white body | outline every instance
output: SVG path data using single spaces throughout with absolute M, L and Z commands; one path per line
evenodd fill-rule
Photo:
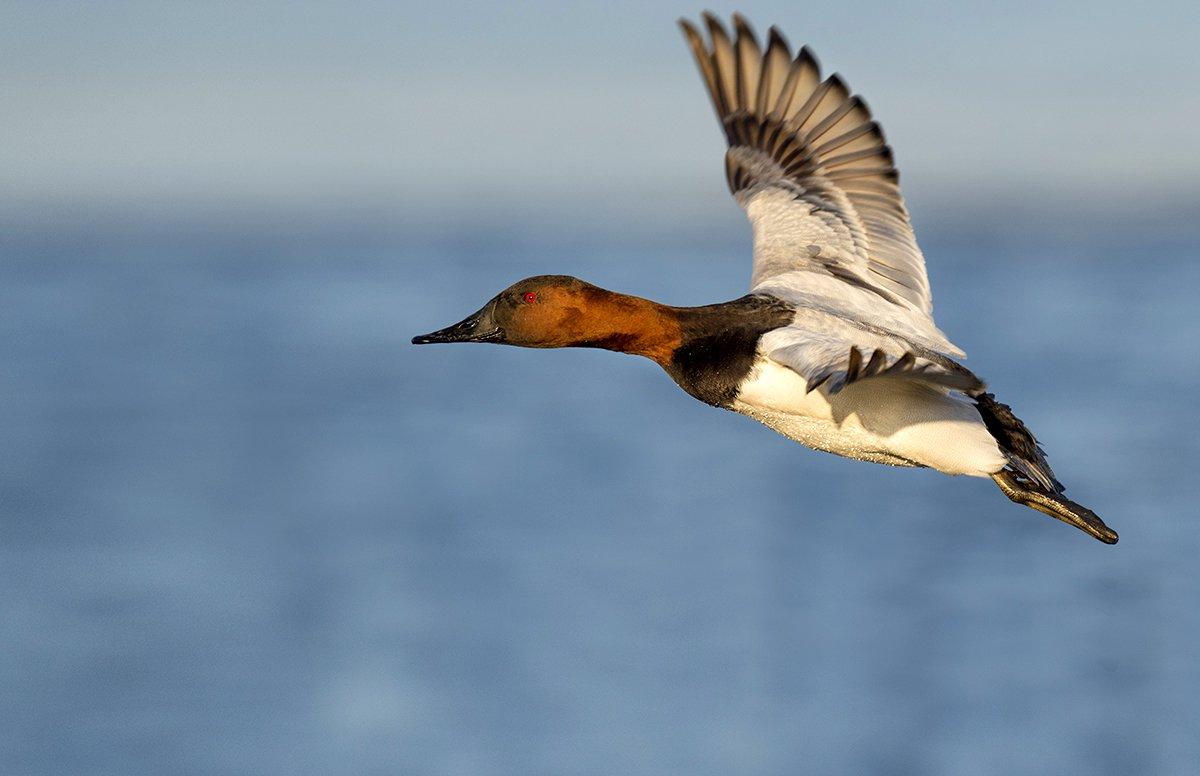
M 905 379 L 877 378 L 850 385 L 831 397 L 824 387 L 805 393 L 805 380 L 795 371 L 763 356 L 743 384 L 733 409 L 808 447 L 851 458 L 899 466 L 923 465 L 951 475 L 988 476 L 1003 469 L 1007 460 L 969 399 L 939 387 Z

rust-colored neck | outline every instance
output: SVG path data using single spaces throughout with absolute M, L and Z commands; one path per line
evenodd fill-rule
M 641 298 L 617 293 L 590 286 L 581 296 L 579 306 L 568 309 L 560 324 L 562 333 L 568 340 L 565 344 L 571 346 L 594 347 L 645 356 L 664 366 L 670 363 L 676 348 L 681 344 L 683 337 L 682 326 L 678 309 Z

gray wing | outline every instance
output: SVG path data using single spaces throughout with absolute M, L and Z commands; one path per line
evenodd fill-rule
M 945 354 L 896 334 L 818 310 L 800 308 L 793 323 L 765 334 L 760 343 L 760 352 L 769 358 L 795 371 L 806 380 L 806 391 L 812 391 L 823 384 L 831 395 L 856 381 L 885 377 L 901 378 L 976 395 L 987 387 L 975 374 Z
M 707 41 L 691 22 L 680 21 L 727 139 L 726 172 L 730 190 L 749 216 L 754 229 L 755 257 L 752 287 L 796 271 L 826 275 L 929 318 L 932 312 L 931 294 L 921 251 L 917 245 L 900 190 L 890 148 L 862 98 L 853 96 L 837 74 L 822 80 L 819 65 L 806 46 L 793 57 L 783 35 L 773 26 L 764 52 L 744 18 L 733 15 L 736 36 L 732 39 L 718 19 L 707 13 L 703 17 L 711 39 Z

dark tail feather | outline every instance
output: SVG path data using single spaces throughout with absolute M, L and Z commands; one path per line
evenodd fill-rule
M 1004 493 L 1014 502 L 1027 506 L 1078 528 L 1107 544 L 1117 544 L 1119 535 L 1106 525 L 1103 520 L 1088 508 L 1068 499 L 1060 493 L 1044 493 L 1030 487 L 1031 483 L 1022 483 L 1018 474 L 1009 470 L 1005 470 L 993 475 L 993 479 Z
M 987 428 L 1009 459 L 1010 468 L 1022 477 L 1037 485 L 1039 489 L 1048 493 L 1063 493 L 1064 487 L 1056 478 L 1037 440 L 1020 419 L 1015 416 L 1009 406 L 996 401 L 993 394 L 984 392 L 974 397 L 979 412 Z
M 1037 440 L 1020 419 L 1015 416 L 1009 406 L 998 402 L 991 393 L 981 393 L 974 397 L 983 422 L 1009 460 L 1007 468 L 991 476 L 999 487 L 1012 501 L 1027 506 L 1078 528 L 1107 544 L 1116 544 L 1119 536 L 1091 510 L 1063 496 L 1064 486 L 1056 478 Z

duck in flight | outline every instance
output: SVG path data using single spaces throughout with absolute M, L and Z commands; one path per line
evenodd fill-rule
M 698 307 L 676 307 L 610 291 L 569 276 L 536 276 L 514 283 L 460 323 L 413 339 L 413 343 L 487 342 L 537 348 L 593 347 L 643 356 L 657 362 L 682 389 L 704 403 L 743 414 L 808 447 L 855 459 L 898 466 L 929 467 L 948 474 L 990 477 L 1008 498 L 1078 528 L 1108 545 L 1119 538 L 1093 511 L 1066 498 L 1035 437 L 1006 405 L 997 401 L 980 378 L 958 361 L 966 355 L 934 325 L 930 286 L 901 193 L 890 147 L 866 105 L 836 73 L 825 78 L 807 46 L 794 53 L 781 33 L 772 26 L 764 49 L 743 17 L 733 15 L 733 35 L 711 14 L 703 15 L 707 36 L 689 21 L 680 22 L 728 143 L 724 167 L 729 188 L 753 226 L 753 266 L 750 293 L 732 301 Z

